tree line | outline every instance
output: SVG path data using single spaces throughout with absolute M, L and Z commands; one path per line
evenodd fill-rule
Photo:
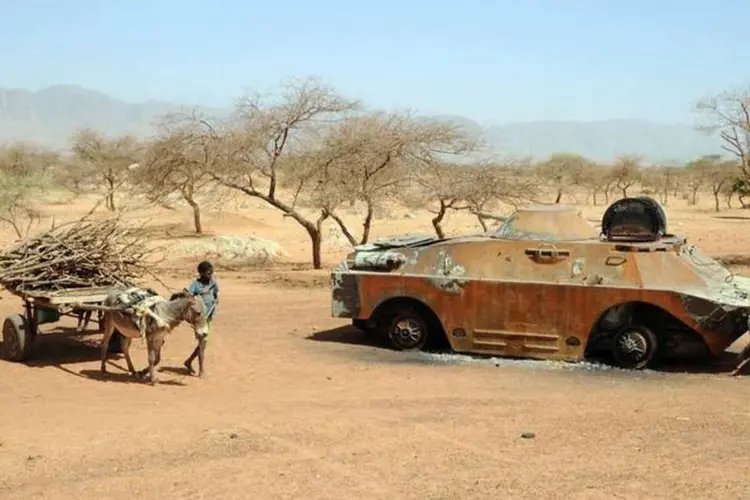
M 471 212 L 486 231 L 494 209 L 501 203 L 513 206 L 539 201 L 559 203 L 574 194 L 585 193 L 589 204 L 609 203 L 612 196 L 626 197 L 638 188 L 668 205 L 673 198 L 684 195 L 694 205 L 700 192 L 711 192 L 716 212 L 724 205 L 731 208 L 735 196 L 743 208 L 750 191 L 750 93 L 724 93 L 702 101 L 695 108 L 705 119 L 705 128 L 720 135 L 728 155 L 708 155 L 683 164 L 647 165 L 636 155 L 621 156 L 610 164 L 597 163 L 577 154 L 559 153 L 537 162 L 527 158 L 492 158 L 481 138 L 458 125 L 403 112 L 372 110 L 311 78 L 284 85 L 276 95 L 243 97 L 235 102 L 232 115 L 222 120 L 195 112 L 173 113 L 161 117 L 155 135 L 143 140 L 131 136 L 107 137 L 92 129 L 77 130 L 70 139 L 69 151 L 58 153 L 21 142 L 0 147 L 0 222 L 10 225 L 20 239 L 39 218 L 34 201 L 46 186 L 64 187 L 72 193 L 105 192 L 105 209 L 117 212 L 122 197 L 142 196 L 151 204 L 172 208 L 179 204 L 191 207 L 195 233 L 204 232 L 203 211 L 233 193 L 262 201 L 295 221 L 310 239 L 313 267 L 320 268 L 323 223 L 334 222 L 352 245 L 369 242 L 377 210 L 389 202 L 430 210 L 435 234 L 444 238 L 443 223 L 452 211 Z M 343 213 L 355 205 L 363 208 L 355 224 Z

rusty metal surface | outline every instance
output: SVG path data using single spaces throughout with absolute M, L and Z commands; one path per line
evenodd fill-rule
M 598 239 L 598 232 L 581 215 L 575 208 L 562 205 L 552 206 L 530 206 L 516 212 L 492 234 L 495 236 L 507 239 L 526 239 L 538 241 L 552 241 L 594 239 Z
M 736 276 L 677 237 L 665 237 L 658 241 L 639 243 L 610 242 L 600 239 L 596 230 L 575 210 L 556 207 L 546 210 L 535 207 L 518 211 L 507 220 L 508 229 L 489 235 L 423 241 L 419 244 L 395 243 L 378 248 L 371 246 L 353 254 L 332 274 L 333 292 L 332 312 L 335 317 L 369 319 L 381 305 L 394 298 L 408 298 L 421 302 L 436 314 L 454 351 L 550 359 L 582 360 L 592 330 L 606 312 L 617 305 L 629 303 L 649 304 L 667 312 L 688 329 L 698 334 L 712 354 L 720 353 L 744 332 L 750 307 L 750 279 Z

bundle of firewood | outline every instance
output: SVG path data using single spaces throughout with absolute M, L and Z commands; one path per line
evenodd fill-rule
M 115 217 L 107 220 L 95 221 L 83 220 L 55 228 L 17 243 L 8 249 L 0 251 L 0 285 L 14 293 L 38 291 L 50 291 L 75 288 L 118 286 L 133 286 L 139 278 L 148 273 L 148 258 L 151 253 L 144 235 L 140 229 L 128 227 Z

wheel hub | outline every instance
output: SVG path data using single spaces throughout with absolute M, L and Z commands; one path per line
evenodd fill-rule
M 15 332 L 12 328 L 8 328 L 8 326 L 6 323 L 3 333 L 3 341 L 5 345 L 7 352 L 15 354 L 20 348 L 19 340 Z
M 417 320 L 407 318 L 399 321 L 394 325 L 394 333 L 402 343 L 409 344 L 415 344 L 419 342 L 423 335 L 422 326 Z
M 630 358 L 635 359 L 643 358 L 646 354 L 648 347 L 648 342 L 644 335 L 636 331 L 629 331 L 622 334 L 619 338 L 617 344 L 618 349 L 624 354 Z

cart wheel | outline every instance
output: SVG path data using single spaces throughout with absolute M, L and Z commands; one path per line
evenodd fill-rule
M 3 324 L 3 355 L 5 359 L 19 362 L 25 360 L 28 356 L 34 336 L 29 327 L 27 319 L 23 315 L 17 314 L 6 318 Z
M 123 352 L 121 342 L 122 338 L 122 334 L 116 330 L 110 338 L 108 345 L 108 353 L 113 354 L 120 354 Z

